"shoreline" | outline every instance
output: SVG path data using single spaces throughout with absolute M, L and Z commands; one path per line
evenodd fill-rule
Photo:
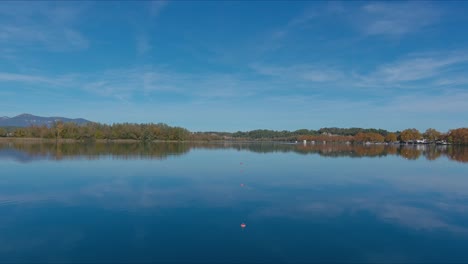
M 34 143 L 270 143 L 291 144 L 295 144 L 297 143 L 286 141 L 264 140 L 257 140 L 259 141 L 251 140 L 185 140 L 181 141 L 175 140 L 158 140 L 146 141 L 131 139 L 116 139 L 112 140 L 104 139 L 82 140 L 72 139 L 57 139 L 35 138 L 30 138 L 8 137 L 0 137 L 0 142 Z
M 43 143 L 89 143 L 87 142 L 94 143 L 138 143 L 143 142 L 145 141 L 130 139 L 114 139 L 116 140 L 100 139 L 87 140 L 77 139 L 58 139 L 36 138 L 30 138 L 8 137 L 0 137 L 0 142 L 29 142 L 34 143 L 32 142 Z M 173 143 L 178 142 L 189 142 L 187 141 L 178 141 L 174 140 L 170 141 L 159 140 L 155 140 L 150 142 L 169 142 Z
M 158 140 L 146 141 L 131 139 L 94 139 L 90 140 L 76 139 L 58 139 L 36 138 L 5 137 L 0 137 L 0 143 L 4 142 L 19 143 L 245 143 L 264 143 L 287 144 L 304 146 L 304 142 L 300 141 L 293 142 L 289 141 L 265 140 L 247 140 L 243 139 L 233 140 L 232 139 L 228 140 L 185 140 L 181 141 L 177 140 Z M 355 143 L 343 142 L 332 142 L 332 141 L 324 143 L 311 143 L 309 140 L 306 144 L 307 146 L 316 145 L 331 145 L 335 144 L 356 145 L 403 145 L 407 146 L 430 145 L 460 145 L 458 144 L 452 144 L 416 143 L 410 143 L 392 142 L 388 143 L 380 142 Z

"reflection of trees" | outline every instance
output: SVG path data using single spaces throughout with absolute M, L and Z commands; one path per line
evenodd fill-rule
M 426 146 L 423 151 L 423 155 L 425 156 L 427 160 L 435 160 L 440 157 L 443 153 L 442 148 L 438 148 L 437 146 Z
M 467 147 L 459 146 L 450 146 L 447 150 L 447 154 L 450 159 L 455 160 L 461 162 L 468 162 L 468 149 Z
M 372 157 L 377 156 L 384 156 L 387 154 L 385 150 L 385 146 L 383 145 L 376 145 L 368 147 L 367 147 L 363 145 L 359 145 L 361 146 L 356 146 L 355 150 L 354 150 L 357 155 L 361 157 L 366 156 Z
M 408 145 L 395 145 L 373 144 L 369 145 L 357 144 L 339 144 L 335 143 L 329 144 L 291 144 L 260 142 L 249 143 L 245 142 L 219 142 L 211 143 L 207 142 L 175 143 L 171 142 L 145 143 L 103 143 L 99 142 L 81 143 L 32 142 L 0 142 L 0 158 L 8 157 L 23 161 L 28 161 L 36 159 L 50 159 L 55 160 L 80 158 L 91 159 L 97 159 L 102 156 L 110 156 L 123 159 L 147 158 L 152 159 L 163 159 L 168 157 L 186 154 L 192 149 L 234 149 L 240 151 L 249 151 L 257 153 L 272 153 L 276 152 L 285 153 L 291 152 L 303 155 L 318 155 L 328 157 L 380 157 L 390 155 L 398 155 L 411 160 L 417 159 L 422 155 L 429 160 L 434 160 L 444 155 L 451 159 L 463 162 L 468 162 L 468 147 L 460 146 Z
M 388 155 L 397 155 L 399 150 L 399 146 L 395 145 L 389 145 L 386 150 Z
M 102 156 L 107 156 L 111 155 L 115 157 L 126 159 L 139 158 L 149 158 L 162 159 L 172 155 L 181 155 L 188 152 L 191 148 L 187 145 L 182 143 L 181 144 L 169 143 L 152 143 L 148 144 L 140 143 L 58 143 L 18 143 L 14 143 L 4 144 L 0 144 L 0 151 L 6 148 L 10 148 L 29 154 L 33 160 L 36 157 L 55 160 L 79 158 L 96 159 Z
M 421 155 L 421 150 L 412 146 L 405 146 L 400 149 L 400 155 L 405 158 L 408 159 L 413 160 L 418 159 Z

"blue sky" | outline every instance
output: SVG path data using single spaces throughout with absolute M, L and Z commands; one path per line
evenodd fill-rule
M 412 127 L 422 130 L 432 127 L 443 131 L 468 126 L 468 2 L 422 1 L 375 2 L 263 1 L 214 1 L 100 2 L 0 2 L 0 115 L 13 116 L 23 113 L 51 116 L 81 117 L 104 123 L 125 122 L 162 122 L 185 127 L 193 131 L 206 130 L 236 131 L 262 128 L 279 130 L 316 129 L 323 127 L 372 127 L 396 130 Z

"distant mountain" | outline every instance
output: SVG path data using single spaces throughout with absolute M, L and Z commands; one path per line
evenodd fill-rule
M 50 126 L 54 124 L 54 122 L 60 121 L 65 123 L 72 122 L 80 125 L 85 124 L 91 122 L 91 121 L 82 118 L 74 119 L 62 117 L 46 117 L 36 116 L 29 114 L 23 114 L 13 117 L 0 117 L 0 127 L 28 127 L 33 125 L 38 126 L 47 125 L 45 126 Z

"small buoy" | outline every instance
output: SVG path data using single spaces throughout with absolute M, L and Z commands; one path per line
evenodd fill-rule
M 239 185 L 242 187 L 244 187 L 244 184 L 242 183 Z
M 246 224 L 245 223 L 241 223 L 240 227 L 241 225 L 241 228 L 245 228 L 246 226 Z
M 240 162 L 240 165 L 243 165 L 243 162 Z

